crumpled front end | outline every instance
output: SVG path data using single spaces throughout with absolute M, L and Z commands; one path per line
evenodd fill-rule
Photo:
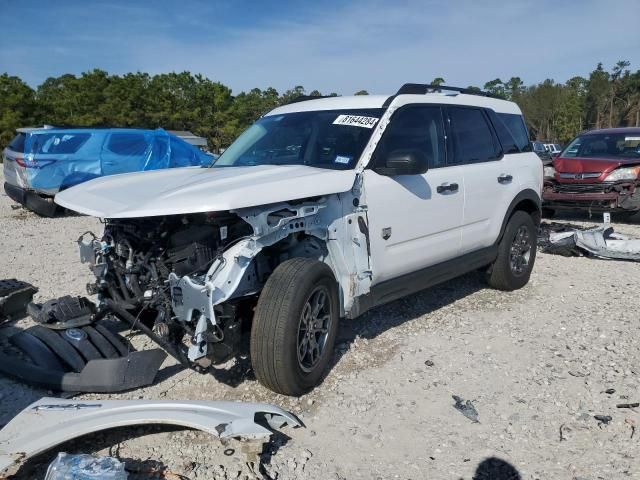
M 545 179 L 543 190 L 543 200 L 546 207 L 555 208 L 582 209 L 593 211 L 640 211 L 640 182 L 636 181 L 610 182 L 603 182 L 591 183 L 585 182 L 563 183 L 550 179 Z
M 332 211 L 336 216 L 340 211 L 328 207 L 326 198 L 296 203 L 282 203 L 227 212 L 107 220 L 102 238 L 86 232 L 79 240 L 81 261 L 90 265 L 96 280 L 87 286 L 89 294 L 98 294 L 98 317 L 110 315 L 125 321 L 144 332 L 182 363 L 200 369 L 228 360 L 235 354 L 242 331 L 251 319 L 257 296 L 269 275 L 280 262 L 295 256 L 304 256 L 330 262 L 327 246 L 329 220 L 326 214 Z

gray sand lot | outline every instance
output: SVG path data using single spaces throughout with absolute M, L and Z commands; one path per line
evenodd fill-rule
M 298 414 L 307 428 L 282 430 L 289 438 L 275 435 L 262 456 L 262 466 L 248 467 L 237 445 L 222 446 L 218 440 L 200 432 L 170 428 L 121 429 L 92 435 L 63 446 L 64 451 L 120 455 L 135 472 L 130 478 L 161 478 L 152 474 L 161 467 L 190 479 L 233 479 L 237 478 L 306 479 L 470 479 L 489 468 L 516 469 L 522 479 L 607 479 L 640 478 L 640 414 L 638 410 L 616 408 L 616 404 L 640 401 L 640 353 L 638 347 L 640 268 L 638 263 L 539 254 L 530 285 L 511 294 L 487 289 L 478 272 L 377 309 L 356 320 L 342 322 L 333 367 L 322 385 L 299 400 L 274 394 L 255 382 L 247 358 L 233 361 L 211 376 L 175 368 L 173 359 L 166 360 L 156 385 L 115 395 L 78 395 L 79 400 L 100 398 L 215 399 L 270 402 Z M 83 295 L 91 272 L 79 262 L 75 240 L 86 230 L 101 231 L 99 220 L 73 214 L 49 220 L 13 207 L 3 191 L 0 195 L 0 278 L 19 278 L 39 287 L 38 301 L 66 294 Z M 6 423 L 26 405 L 49 393 L 0 377 L 0 424 Z M 472 401 L 479 414 L 476 424 L 454 408 L 453 394 Z M 43 455 L 34 473 L 22 473 L 23 478 L 42 478 L 43 468 L 56 454 Z M 614 224 L 617 231 L 640 237 L 640 219 L 633 224 Z M 131 341 L 139 348 L 153 346 L 144 336 L 134 335 Z M 593 415 L 611 415 L 610 424 L 599 424 Z

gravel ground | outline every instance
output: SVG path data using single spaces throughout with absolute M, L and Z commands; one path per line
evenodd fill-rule
M 179 369 L 168 358 L 155 385 L 116 395 L 78 395 L 79 399 L 111 398 L 216 399 L 270 402 L 296 413 L 307 428 L 285 429 L 266 446 L 258 464 L 248 464 L 239 444 L 224 445 L 201 432 L 168 428 L 119 429 L 91 435 L 64 445 L 60 450 L 117 455 L 126 461 L 133 478 L 233 479 L 237 478 L 306 479 L 424 479 L 566 479 L 575 480 L 640 478 L 640 460 L 638 455 L 640 414 L 634 409 L 618 409 L 615 404 L 640 401 L 640 354 L 637 347 L 638 303 L 635 293 L 640 277 L 638 263 L 564 257 L 539 254 L 530 284 L 518 292 L 504 293 L 487 289 L 480 274 L 472 274 L 386 306 L 341 325 L 333 367 L 322 385 L 300 400 L 273 394 L 256 382 L 245 357 L 210 376 Z M 18 278 L 39 286 L 38 301 L 65 294 L 81 295 L 91 274 L 78 260 L 75 239 L 86 230 L 101 231 L 97 219 L 71 215 L 47 220 L 20 209 L 13 209 L 10 200 L 0 193 L 0 278 Z M 50 394 L 0 377 L 0 425 L 5 423 L 32 401 Z M 43 467 L 56 455 L 52 451 L 20 472 L 21 478 L 42 478 Z M 476 423 L 455 409 L 452 394 L 472 402 L 479 415 Z M 614 224 L 617 231 L 640 237 L 640 224 Z M 152 344 L 140 335 L 131 340 L 139 348 Z M 608 415 L 613 418 L 607 425 L 597 421 L 593 415 Z M 156 474 L 163 469 L 185 477 Z

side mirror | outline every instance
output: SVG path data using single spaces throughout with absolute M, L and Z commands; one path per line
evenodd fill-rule
M 374 169 L 378 174 L 387 176 L 406 175 L 415 175 L 427 173 L 428 168 L 428 161 L 426 156 L 422 151 L 410 149 L 412 150 L 395 150 L 389 153 L 385 160 L 384 165 L 379 166 Z

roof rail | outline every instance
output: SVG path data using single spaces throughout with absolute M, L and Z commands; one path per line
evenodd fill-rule
M 406 83 L 397 91 L 396 95 L 407 94 L 423 94 L 441 91 L 450 91 L 464 94 L 475 95 L 493 98 L 503 99 L 504 98 L 482 91 L 473 89 L 450 86 L 426 84 Z
M 332 96 L 328 95 L 320 95 L 314 96 L 306 95 L 303 95 L 296 97 L 286 103 L 285 105 L 311 100 L 326 98 L 330 98 Z

